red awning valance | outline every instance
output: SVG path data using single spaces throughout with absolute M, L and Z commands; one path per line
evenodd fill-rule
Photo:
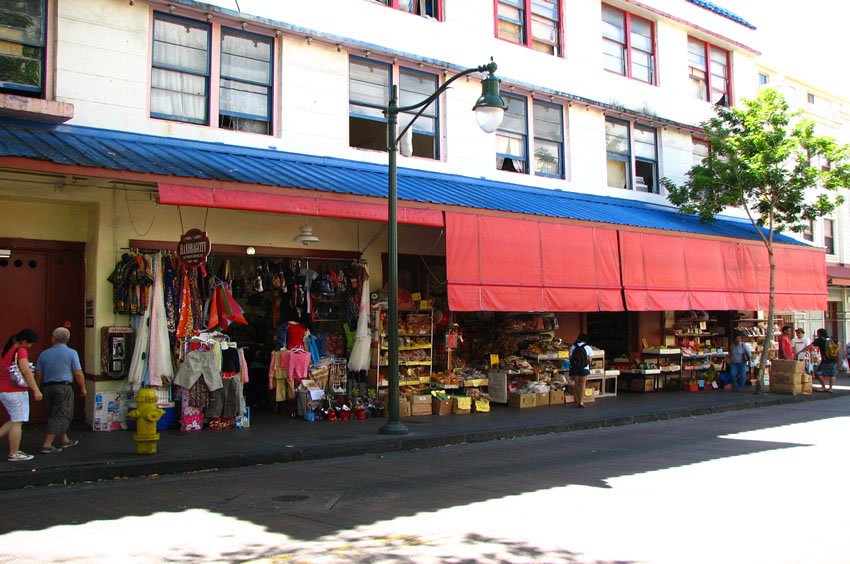
M 616 231 L 598 228 L 550 223 L 536 221 L 446 212 L 446 241 L 449 306 L 452 311 L 623 311 L 620 283 Z
M 623 268 L 622 280 L 626 298 L 626 308 L 633 311 L 670 310 L 767 310 L 769 306 L 769 262 L 765 246 L 760 242 L 724 241 L 683 236 L 620 231 L 620 258 Z M 788 311 L 823 310 L 827 305 L 826 273 L 823 250 L 809 247 L 791 247 L 776 245 L 776 310 Z
M 160 203 L 165 204 L 290 214 L 387 222 L 388 211 L 386 204 L 348 201 L 338 199 L 296 196 L 270 193 L 186 186 L 161 183 L 158 186 Z M 398 206 L 398 223 L 442 227 L 443 222 L 442 212 L 438 211 Z

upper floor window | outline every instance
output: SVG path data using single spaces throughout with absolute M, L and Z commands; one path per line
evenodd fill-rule
M 658 165 L 657 132 L 655 128 L 608 118 L 606 118 L 607 176 L 608 186 L 654 193 L 658 193 Z
M 731 101 L 730 58 L 730 52 L 693 38 L 688 38 L 689 75 L 693 93 L 696 98 L 724 106 L 729 106 Z
M 434 74 L 398 67 L 386 63 L 351 57 L 349 67 L 349 146 L 383 151 L 387 150 L 387 121 L 381 109 L 369 107 L 369 105 L 388 106 L 392 84 L 399 85 L 399 106 L 406 106 L 414 104 L 425 99 L 439 88 L 438 77 Z M 435 99 L 415 121 L 412 128 L 413 156 L 435 159 L 439 159 L 439 103 Z M 399 114 L 399 132 L 413 119 L 417 112 Z
M 758 73 L 758 84 L 761 86 L 767 85 L 769 82 L 769 75 L 764 73 Z
M 46 0 L 7 0 L 0 3 L 0 91 L 27 96 L 39 97 L 44 95 L 45 48 L 46 42 Z
M 528 98 L 502 93 L 502 97 L 509 104 L 504 119 L 496 134 L 497 151 L 496 160 L 497 169 L 527 174 L 533 169 L 535 175 L 559 178 L 564 178 L 564 155 L 563 110 L 562 106 L 532 99 L 530 117 Z M 532 144 L 529 152 L 529 139 Z
M 654 24 L 650 21 L 606 5 L 602 5 L 603 66 L 607 70 L 655 85 L 655 51 Z
M 804 226 L 804 230 L 802 231 L 802 235 L 805 240 L 814 242 L 814 221 L 810 219 Z
M 835 254 L 834 225 L 834 220 L 830 219 L 824 219 L 823 225 L 824 233 L 824 245 L 826 248 L 826 254 L 831 255 Z
M 536 50 L 554 55 L 561 55 L 561 45 L 560 2 L 556 0 L 497 0 L 497 37 L 516 43 L 524 45 Z
M 377 0 L 378 2 L 396 9 L 422 16 L 426 16 L 438 19 L 442 19 L 442 0 Z
M 211 24 L 157 13 L 154 19 L 154 27 L 151 84 L 151 117 L 208 125 L 211 110 L 217 112 L 219 127 L 236 130 L 267 134 L 273 132 L 271 120 L 273 44 L 272 38 L 224 28 L 214 29 Z M 211 38 L 215 31 L 220 37 L 220 61 L 216 68 L 211 63 Z M 211 99 L 210 84 L 218 83 L 218 97 Z

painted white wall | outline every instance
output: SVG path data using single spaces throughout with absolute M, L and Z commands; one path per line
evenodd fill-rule
M 285 34 L 278 40 L 276 78 L 280 105 L 276 110 L 278 133 L 271 137 L 148 118 L 152 8 L 142 0 L 131 7 L 125 0 L 65 0 L 58 5 L 57 62 L 57 99 L 75 104 L 74 124 L 352 159 L 383 164 L 387 154 L 348 147 L 348 58 L 353 55 L 404 61 L 406 53 L 426 68 L 440 73 L 442 62 L 462 67 L 475 66 L 495 57 L 504 88 L 517 87 L 517 93 L 565 92 L 662 119 L 695 125 L 711 115 L 711 105 L 689 97 L 687 75 L 687 38 L 689 33 L 735 51 L 733 69 L 736 98 L 747 94 L 754 83 L 753 54 L 735 43 L 746 44 L 751 30 L 682 0 L 656 0 L 641 5 L 657 9 L 653 12 L 630 3 L 611 3 L 656 21 L 659 86 L 647 85 L 601 69 L 601 5 L 600 1 L 564 0 L 565 57 L 550 56 L 495 38 L 492 0 L 445 1 L 445 21 L 439 22 L 394 10 L 369 0 L 332 0 L 321 3 L 242 1 L 243 12 L 296 26 L 299 32 Z M 442 159 L 400 158 L 400 166 L 487 178 L 542 187 L 662 201 L 663 195 L 647 195 L 607 189 L 605 178 L 604 115 L 600 110 L 565 106 L 568 179 L 558 180 L 495 171 L 495 138 L 478 130 L 471 108 L 481 91 L 478 78 L 458 81 L 441 100 Z M 686 153 L 691 134 L 669 127 L 660 129 L 660 174 L 680 181 L 691 164 Z M 187 11 L 178 3 L 177 11 L 203 20 L 206 10 Z M 225 12 L 223 22 L 231 26 L 242 21 Z M 326 39 L 333 35 L 346 38 L 344 47 Z M 263 25 L 250 22 L 248 31 L 261 31 Z

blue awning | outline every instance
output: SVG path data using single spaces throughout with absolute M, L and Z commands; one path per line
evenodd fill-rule
M 387 166 L 343 159 L 172 138 L 70 125 L 53 125 L 0 118 L 0 167 L 3 157 L 14 157 L 89 168 L 149 174 L 152 182 L 171 182 L 176 177 L 301 189 L 328 193 L 386 198 Z M 466 176 L 398 168 L 398 197 L 400 201 L 516 213 L 687 233 L 743 239 L 759 239 L 749 220 L 723 217 L 710 224 L 700 222 L 698 217 L 682 215 L 672 206 L 618 198 L 539 188 Z M 776 242 L 806 245 L 793 238 L 777 234 Z

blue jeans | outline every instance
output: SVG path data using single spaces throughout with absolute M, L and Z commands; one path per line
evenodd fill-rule
M 733 386 L 738 389 L 742 388 L 746 385 L 747 371 L 747 365 L 746 361 L 741 363 L 730 363 L 730 375 L 732 379 Z

